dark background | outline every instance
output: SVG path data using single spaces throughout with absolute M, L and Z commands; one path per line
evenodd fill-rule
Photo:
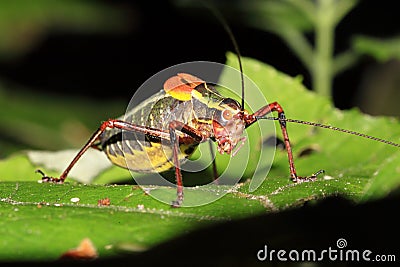
M 209 10 L 201 8 L 194 12 L 178 8 L 169 1 L 129 1 L 125 0 L 105 1 L 100 2 L 123 7 L 131 16 L 130 29 L 122 34 L 78 34 L 66 31 L 62 32 L 50 32 L 32 51 L 15 61 L 0 62 L 0 74 L 5 80 L 26 86 L 37 92 L 54 92 L 76 96 L 89 96 L 95 98 L 108 99 L 113 98 L 130 99 L 133 88 L 137 88 L 152 75 L 163 69 L 172 65 L 189 61 L 204 60 L 224 63 L 226 50 L 233 51 L 232 43 L 218 20 L 211 15 Z M 398 11 L 395 1 L 362 1 L 346 16 L 336 31 L 336 50 L 341 51 L 349 46 L 350 38 L 354 33 L 370 35 L 378 37 L 390 37 L 397 34 L 399 29 Z M 278 69 L 293 76 L 300 74 L 304 77 L 304 84 L 310 89 L 310 79 L 304 67 L 277 36 L 248 27 L 238 19 L 229 19 L 229 23 L 238 42 L 243 56 L 252 57 L 272 65 Z M 338 108 L 347 109 L 358 105 L 355 99 L 357 94 L 363 94 L 360 86 L 368 70 L 381 66 L 372 58 L 364 57 L 355 67 L 338 76 L 334 84 L 334 103 Z M 366 113 L 369 107 L 361 107 Z M 388 115 L 397 115 L 395 111 Z M 228 10 L 221 10 L 223 14 Z M 382 114 L 389 113 L 383 110 Z

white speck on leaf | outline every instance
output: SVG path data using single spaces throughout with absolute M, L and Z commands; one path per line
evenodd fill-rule
M 76 197 L 74 197 L 70 199 L 71 202 L 76 203 L 80 201 L 80 198 Z

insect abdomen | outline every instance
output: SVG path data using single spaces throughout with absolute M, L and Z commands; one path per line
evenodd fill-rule
M 165 171 L 173 167 L 173 154 L 169 140 L 164 140 L 155 136 L 140 133 L 126 132 L 122 133 L 122 131 L 117 129 L 109 129 L 104 132 L 101 137 L 101 148 L 106 154 L 112 163 L 122 167 L 139 172 L 160 172 Z M 146 105 L 142 105 L 130 111 L 124 119 L 137 125 L 149 127 L 160 130 L 160 132 L 168 132 L 169 122 L 172 120 L 179 120 L 186 124 L 191 120 L 192 107 L 190 102 L 182 102 L 167 96 L 158 94 Z M 198 143 L 180 144 L 180 151 L 178 158 L 182 161 L 192 154 L 198 145 Z

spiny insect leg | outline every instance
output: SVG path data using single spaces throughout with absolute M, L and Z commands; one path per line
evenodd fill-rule
M 123 121 L 119 120 L 112 120 L 112 119 L 102 123 L 100 127 L 94 133 L 87 142 L 76 155 L 64 171 L 59 178 L 49 177 L 43 174 L 42 181 L 44 182 L 63 183 L 72 168 L 81 157 L 89 148 L 93 146 L 98 139 L 101 134 L 108 128 L 116 128 L 133 132 L 137 132 L 152 136 L 159 137 L 163 139 L 169 140 L 169 134 L 165 132 L 147 127 L 137 125 Z M 40 171 L 40 173 L 44 173 Z
M 98 138 L 104 131 L 106 127 L 101 127 L 96 131 L 94 133 L 87 142 L 76 155 L 64 171 L 60 176 L 59 178 L 46 176 L 42 171 L 38 170 L 35 172 L 38 172 L 42 174 L 42 181 L 45 182 L 59 183 L 63 183 L 64 181 L 67 177 L 69 173 L 72 168 L 81 157 L 87 150 L 89 148 L 93 145 Z
M 293 154 L 287 130 L 286 123 L 286 118 L 283 109 L 279 103 L 274 102 L 270 104 L 261 108 L 253 114 L 249 116 L 249 117 L 246 121 L 246 128 L 252 124 L 257 121 L 259 117 L 262 117 L 272 112 L 277 112 L 278 114 L 280 126 L 282 133 L 286 150 L 287 151 L 291 180 L 294 182 L 300 182 L 309 180 L 313 180 L 320 174 L 325 171 L 321 170 L 310 176 L 306 177 L 302 177 L 298 176 L 296 170 L 294 162 Z
M 192 137 L 194 142 L 200 142 L 209 136 L 204 136 L 197 130 L 179 121 L 172 121 L 169 125 L 169 131 L 171 143 L 173 147 L 173 160 L 175 168 L 175 174 L 177 186 L 177 199 L 172 202 L 172 207 L 177 207 L 181 206 L 184 197 L 182 176 L 180 168 L 180 164 L 178 156 L 179 154 L 179 142 L 178 138 L 177 131 L 187 134 L 191 139 Z
M 218 184 L 218 179 L 217 181 L 218 175 L 216 163 L 215 157 L 212 162 L 213 166 L 213 182 L 214 184 Z M 209 147 L 212 158 L 214 155 L 214 148 L 211 140 L 209 140 Z

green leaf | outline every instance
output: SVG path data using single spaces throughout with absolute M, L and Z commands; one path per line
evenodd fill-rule
M 315 11 L 313 6 L 305 1 L 292 3 L 288 1 L 249 1 L 240 8 L 249 14 L 246 18 L 246 22 L 251 25 L 258 28 L 274 32 L 278 32 L 282 28 L 290 28 L 302 32 L 309 32 L 313 27 L 313 16 L 315 16 Z
M 148 194 L 162 196 L 174 201 L 176 190 L 172 187 L 149 185 L 143 190 L 133 185 L 85 185 L 72 182 L 60 185 L 38 183 L 39 175 L 33 172 L 39 167 L 51 176 L 58 173 L 31 162 L 23 151 L 0 161 L 0 234 L 3 238 L 0 244 L 0 259 L 5 260 L 48 260 L 55 259 L 71 248 L 75 248 L 83 238 L 90 238 L 102 258 L 129 250 L 140 250 L 152 247 L 199 228 L 204 228 L 217 222 L 253 216 L 273 211 L 278 212 L 288 208 L 292 208 L 333 195 L 341 195 L 356 203 L 384 197 L 400 186 L 399 149 L 394 147 L 363 138 L 329 130 L 288 123 L 288 131 L 292 144 L 298 175 L 307 176 L 322 168 L 326 171 L 325 177 L 321 174 L 315 182 L 293 183 L 289 180 L 289 170 L 285 150 L 261 146 L 271 134 L 275 133 L 273 122 L 264 120 L 256 123 L 248 128 L 249 149 L 244 147 L 246 164 L 243 181 L 235 186 L 221 185 L 210 185 L 185 188 L 185 204 L 190 205 L 191 201 L 216 195 L 222 196 L 218 200 L 199 207 L 171 208 L 169 204 L 158 201 Z M 334 108 L 327 99 L 316 95 L 302 86 L 300 78 L 292 78 L 269 66 L 249 58 L 242 58 L 245 72 L 256 84 L 269 103 L 277 101 L 282 105 L 287 117 L 333 125 L 398 142 L 400 134 L 400 126 L 396 119 L 384 117 L 371 117 L 354 110 L 343 112 Z M 251 179 L 259 160 L 262 167 L 271 167 L 263 161 L 269 157 L 273 158 L 271 170 L 261 180 L 261 185 L 255 190 L 250 190 Z M 121 168 L 113 167 L 99 173 L 94 182 L 116 182 L 129 173 Z M 250 80 L 246 80 L 246 107 L 254 111 L 267 103 L 253 91 Z M 236 157 L 238 162 L 228 172 L 230 178 L 241 175 L 245 166 L 241 161 L 242 149 Z M 227 74 L 226 69 L 221 77 L 221 83 L 230 84 L 240 94 L 240 80 Z M 184 173 L 184 183 L 198 181 L 196 174 Z M 228 65 L 237 68 L 236 56 L 228 53 Z M 217 166 L 223 171 L 225 161 L 230 161 L 225 157 L 217 157 Z M 110 198 L 111 206 L 97 206 L 98 200 Z M 276 127 L 277 137 L 281 139 L 280 128 Z M 265 131 L 256 125 L 267 126 Z
M 64 252 L 77 246 L 78 242 L 87 237 L 92 241 L 101 256 L 116 255 L 127 243 L 142 248 L 153 246 L 195 228 L 224 220 L 257 214 L 263 211 L 264 207 L 257 201 L 249 201 L 244 198 L 236 198 L 232 195 L 225 196 L 223 202 L 194 208 L 185 208 L 175 209 L 166 204 L 160 202 L 147 195 L 137 186 L 100 186 L 76 184 L 65 184 L 61 185 L 47 184 L 41 184 L 34 182 L 1 182 L 0 187 L 0 214 L 2 218 L 0 225 L 0 233 L 3 238 L 1 245 L 0 260 L 33 260 L 56 259 Z M 97 206 L 99 199 L 110 198 L 111 206 Z M 223 186 L 214 186 L 214 190 L 222 192 L 225 190 Z M 187 189 L 188 194 L 192 191 L 200 192 L 204 189 Z
M 366 36 L 358 36 L 353 39 L 353 47 L 355 51 L 361 54 L 365 54 L 373 57 L 380 62 L 384 62 L 390 59 L 400 59 L 400 36 L 385 39 Z
M 329 130 L 300 125 L 288 124 L 288 130 L 293 149 L 298 175 L 307 176 L 321 169 L 325 170 L 328 180 L 322 178 L 320 182 L 308 184 L 299 184 L 298 187 L 312 187 L 315 195 L 326 195 L 326 187 L 335 187 L 334 193 L 346 193 L 353 199 L 368 199 L 381 197 L 400 186 L 400 171 L 396 166 L 400 160 L 398 148 L 363 138 Z M 281 104 L 288 118 L 310 121 L 332 125 L 374 136 L 398 143 L 400 134 L 400 125 L 397 119 L 386 117 L 373 117 L 363 114 L 356 109 L 345 111 L 340 111 L 334 108 L 328 100 L 305 89 L 298 78 L 293 79 L 264 64 L 252 59 L 243 58 L 244 71 L 249 78 L 255 82 L 270 102 L 277 101 Z M 288 167 L 286 154 L 285 150 L 278 150 L 275 156 L 273 166 L 263 187 L 267 184 L 269 179 L 280 177 L 285 180 L 288 176 Z M 236 56 L 228 53 L 228 65 L 238 68 Z M 260 189 L 254 194 L 267 195 L 272 192 Z M 310 155 L 299 157 L 307 149 L 313 151 Z M 256 142 L 261 143 L 266 136 L 259 136 Z M 246 99 L 250 101 L 251 93 L 247 93 Z M 284 193 L 283 199 L 292 193 Z M 277 126 L 278 137 L 282 137 Z M 351 186 L 354 190 L 350 190 Z

